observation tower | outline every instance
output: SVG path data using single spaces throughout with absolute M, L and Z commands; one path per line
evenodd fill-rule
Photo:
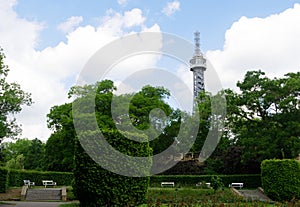
M 195 101 L 197 100 L 199 92 L 205 90 L 204 79 L 204 72 L 206 69 L 206 60 L 203 55 L 200 49 L 200 34 L 198 31 L 194 33 L 195 37 L 194 36 L 195 45 L 195 49 L 194 54 L 191 60 L 190 61 L 190 71 L 194 72 L 193 73 L 193 89 L 194 107 L 195 105 Z

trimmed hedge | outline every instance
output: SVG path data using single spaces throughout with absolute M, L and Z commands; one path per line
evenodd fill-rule
M 42 186 L 42 180 L 52 180 L 58 184 L 56 185 L 63 186 L 71 186 L 72 182 L 74 178 L 73 173 L 63 172 L 50 172 L 34 171 L 14 170 L 10 170 L 9 175 L 9 186 L 21 186 L 24 184 L 23 180 L 30 180 L 31 182 L 35 182 L 35 185 L 40 186 Z
M 74 175 L 75 179 L 74 188 L 77 191 L 75 193 L 79 200 L 81 207 L 115 206 L 138 206 L 139 204 L 146 203 L 146 196 L 148 191 L 149 181 L 149 177 L 127 177 L 109 171 L 93 161 L 90 157 L 84 150 L 77 140 L 75 151 L 75 170 Z M 143 156 L 148 157 L 151 153 L 151 149 L 147 142 L 136 142 L 128 139 L 117 131 L 109 130 L 104 132 L 106 140 L 117 150 L 125 154 L 142 157 Z M 149 156 L 149 163 L 141 163 L 140 169 L 128 164 L 125 166 L 126 162 L 123 160 L 119 160 L 112 154 L 111 156 L 107 155 L 104 159 L 108 159 L 112 160 L 108 163 L 112 166 L 123 164 L 124 169 L 129 170 L 139 169 L 142 172 L 150 171 L 152 162 Z M 86 137 L 86 141 L 97 140 L 97 133 L 93 131 L 90 131 L 81 135 Z M 92 141 L 89 147 L 97 149 L 95 145 Z M 101 156 L 98 154 L 96 149 L 94 156 Z M 133 134 L 130 136 L 142 136 L 138 134 Z
M 175 182 L 176 187 L 193 186 L 193 187 L 198 183 L 203 181 L 207 182 L 211 182 L 211 178 L 215 175 L 155 175 L 157 176 L 152 176 L 150 179 L 150 183 L 151 187 L 160 187 L 160 183 L 163 182 Z M 244 187 L 247 188 L 256 188 L 261 186 L 261 178 L 259 174 L 241 174 L 239 175 L 218 175 L 222 181 L 225 187 L 229 186 L 230 183 L 236 182 L 240 182 L 244 183 Z
M 5 193 L 7 191 L 9 184 L 9 173 L 8 169 L 4 168 L 1 168 L 0 166 L 0 193 Z
M 274 200 L 279 201 L 290 201 L 293 199 L 300 199 L 300 165 L 299 161 L 286 159 L 280 160 L 272 159 L 274 160 L 264 160 L 261 165 L 262 186 L 267 196 Z
M 30 180 L 31 182 L 35 182 L 35 185 L 40 186 L 42 186 L 42 180 L 52 180 L 56 182 L 58 186 L 71 186 L 72 184 L 72 180 L 74 180 L 74 176 L 73 173 L 61 172 L 46 172 L 36 171 L 14 170 L 10 170 L 6 168 L 1 168 L 0 166 L 0 193 L 2 193 L 6 192 L 9 187 L 19 187 L 24 185 L 23 179 L 24 180 Z

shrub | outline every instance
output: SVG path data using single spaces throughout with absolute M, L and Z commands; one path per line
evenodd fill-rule
M 262 186 L 266 194 L 272 199 L 278 201 L 289 201 L 293 199 L 300 199 L 300 163 L 295 160 L 287 160 L 289 159 L 279 160 L 274 159 L 272 160 L 264 160 L 261 165 Z
M 220 177 L 216 175 L 213 175 L 211 178 L 211 186 L 215 191 L 224 187 L 224 185 Z
M 8 169 L 4 168 L 1 168 L 0 166 L 0 193 L 5 193 L 8 188 L 9 180 L 9 173 Z
M 137 206 L 142 203 L 146 203 L 146 197 L 149 184 L 149 177 L 127 177 L 111 172 L 94 162 L 84 150 L 77 140 L 75 152 L 75 170 L 74 174 L 75 178 L 75 189 L 77 190 L 76 194 L 82 207 L 114 206 Z M 126 138 L 117 131 L 109 130 L 104 133 L 106 139 L 118 151 L 134 156 L 150 156 L 151 151 L 147 142 L 139 143 L 140 142 L 135 142 Z M 90 131 L 85 134 L 81 134 L 89 141 L 96 138 L 96 133 Z M 121 160 L 117 160 L 113 157 L 108 156 L 104 158 L 113 160 L 109 164 L 113 165 L 120 164 Z M 150 170 L 151 164 L 149 157 L 148 170 Z M 123 166 L 127 169 L 127 167 L 129 171 L 132 166 Z M 141 168 L 141 170 L 147 170 L 145 167 L 145 169 Z M 139 135 L 131 135 L 134 136 L 141 136 Z M 91 147 L 95 147 L 92 144 Z

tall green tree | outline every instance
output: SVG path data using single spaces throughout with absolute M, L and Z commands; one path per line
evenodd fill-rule
M 19 84 L 15 83 L 11 83 L 7 82 L 7 77 L 9 70 L 8 66 L 4 62 L 5 56 L 2 49 L 0 47 L 0 145 L 4 138 L 15 138 L 21 132 L 21 128 L 17 123 L 14 115 L 22 110 L 22 105 L 31 105 L 32 101 L 29 93 L 24 92 L 21 88 Z
M 27 169 L 42 170 L 44 167 L 44 162 L 45 148 L 45 144 L 40 140 L 36 138 L 32 140 L 31 139 L 31 144 L 25 156 L 24 163 L 24 168 Z
M 253 169 L 253 172 L 260 172 L 260 164 L 262 160 L 276 158 L 293 158 L 299 155 L 300 151 L 300 118 L 300 72 L 296 73 L 288 73 L 282 78 L 275 78 L 271 79 L 266 76 L 264 72 L 260 71 L 250 71 L 245 74 L 244 80 L 237 83 L 240 93 L 237 93 L 231 90 L 227 90 L 228 112 L 228 118 L 230 129 L 233 134 L 233 138 L 236 145 L 242 147 L 241 161 L 245 166 L 249 166 L 247 170 Z
M 14 169 L 23 170 L 24 168 L 24 159 L 25 159 L 23 154 L 20 154 L 15 158 L 10 159 L 6 164 L 6 167 L 10 169 Z
M 32 140 L 26 139 L 19 139 L 15 142 L 7 142 L 3 143 L 3 147 L 4 161 L 5 161 L 7 166 L 13 168 L 21 169 L 34 170 L 40 170 L 43 168 L 44 154 L 44 143 L 40 140 L 36 138 L 36 139 Z M 19 167 L 14 167 L 17 166 Z
M 72 103 L 67 103 L 59 106 L 55 106 L 51 108 L 50 113 L 47 115 L 48 127 L 54 131 L 49 138 L 46 143 L 45 150 L 45 170 L 56 171 L 65 171 L 69 172 L 73 170 L 74 164 L 74 155 L 75 133 L 72 117 Z
M 90 87 L 77 87 L 74 91 L 77 96 L 73 110 L 76 110 L 76 119 L 81 118 L 85 121 L 78 120 L 80 124 L 89 129 L 80 133 L 80 140 L 85 142 L 89 149 L 98 149 L 97 146 L 97 131 L 90 127 L 90 117 L 96 117 L 98 126 L 108 143 L 115 149 L 124 154 L 137 157 L 146 157 L 151 155 L 151 149 L 147 141 L 147 137 L 141 133 L 136 133 L 127 131 L 128 127 L 133 126 L 139 129 L 146 129 L 150 126 L 149 111 L 154 108 L 153 103 L 161 103 L 157 100 L 162 96 L 157 95 L 156 90 L 152 87 L 143 88 L 141 94 L 116 97 L 115 103 L 112 103 L 114 86 L 112 81 L 105 80 Z M 136 206 L 145 202 L 149 181 L 149 177 L 130 177 L 120 175 L 116 172 L 112 172 L 99 165 L 89 157 L 77 141 L 75 156 L 75 169 L 74 173 L 78 196 L 82 206 Z M 107 153 L 103 159 L 110 159 L 109 166 L 118 167 L 115 165 L 125 165 L 123 170 L 138 169 L 142 172 L 150 171 L 151 165 L 151 159 L 146 163 L 146 167 L 144 168 L 139 165 L 139 167 L 117 160 L 112 153 Z M 143 139 L 144 142 L 139 142 L 128 139 L 127 136 Z M 112 104 L 117 109 L 113 116 L 111 108 Z M 123 101 L 130 101 L 131 100 L 130 104 L 117 104 Z M 98 150 L 94 155 L 93 158 L 100 157 Z M 95 101 L 96 106 L 91 108 L 91 101 Z M 87 89 L 91 89 L 90 93 L 86 93 Z M 77 92 L 83 91 L 82 95 Z M 127 132 L 122 134 L 122 130 Z

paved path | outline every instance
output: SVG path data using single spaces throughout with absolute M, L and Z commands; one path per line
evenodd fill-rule
M 61 204 L 71 203 L 69 202 L 27 202 L 11 201 L 3 201 L 9 205 L 4 204 L 0 204 L 0 207 L 57 207 Z
M 255 189 L 257 190 L 238 190 L 243 196 L 245 198 L 250 201 L 257 200 L 267 202 L 272 202 L 272 200 L 265 195 L 265 194 L 260 191 L 261 190 Z

